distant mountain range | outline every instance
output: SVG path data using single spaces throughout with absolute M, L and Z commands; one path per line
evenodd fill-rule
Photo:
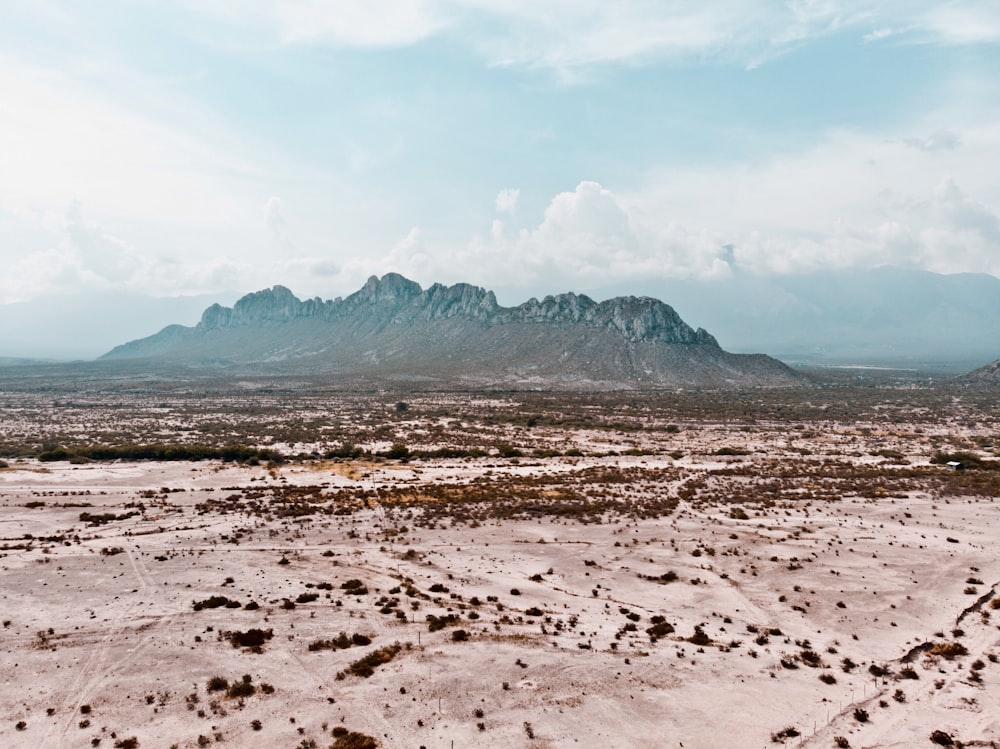
M 464 384 L 589 388 L 621 387 L 791 385 L 802 377 L 779 361 L 761 354 L 733 354 L 722 350 L 709 332 L 690 328 L 669 305 L 650 297 L 618 297 L 599 303 L 586 296 L 569 293 L 531 300 L 515 307 L 500 307 L 493 292 L 466 284 L 421 286 L 395 273 L 371 278 L 360 290 L 342 300 L 300 299 L 282 285 L 243 296 L 230 308 L 215 304 L 206 309 L 196 327 L 170 325 L 155 335 L 113 348 L 101 360 L 156 360 L 199 367 L 220 367 L 303 374 L 328 372 L 349 377 L 457 382 Z
M 8 366 L 17 359 L 36 360 L 92 360 L 119 343 L 146 335 L 170 323 L 194 324 L 208 304 L 221 301 L 231 302 L 239 297 L 239 293 L 227 292 L 211 296 L 157 297 L 118 291 L 104 291 L 38 298 L 25 302 L 0 305 L 0 360 Z
M 792 364 L 825 365 L 860 364 L 962 373 L 983 365 L 1000 355 L 1000 279 L 988 274 L 937 274 L 919 270 L 889 267 L 866 270 L 821 271 L 809 274 L 760 276 L 737 272 L 728 278 L 708 280 L 659 280 L 587 290 L 596 299 L 621 293 L 622 289 L 667 300 L 685 319 L 711 330 L 725 349 L 737 352 L 762 351 Z
M 1000 355 L 1000 279 L 986 274 L 938 274 L 904 268 L 882 268 L 871 270 L 818 271 L 807 275 L 763 276 L 737 272 L 724 279 L 703 280 L 653 279 L 585 289 L 588 296 L 599 301 L 620 296 L 643 295 L 664 300 L 689 324 L 709 330 L 725 350 L 737 353 L 763 352 L 795 365 L 870 365 L 958 374 L 983 366 Z M 194 325 L 211 302 L 232 305 L 241 295 L 233 292 L 201 297 L 156 298 L 117 291 L 40 299 L 0 306 L 0 357 L 9 365 L 15 357 L 38 359 L 93 359 L 123 341 L 138 339 L 171 323 Z M 495 295 L 504 303 L 515 305 L 533 294 L 541 299 L 553 288 L 498 288 Z

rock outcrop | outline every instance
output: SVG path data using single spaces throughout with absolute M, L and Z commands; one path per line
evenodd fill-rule
M 350 376 L 424 378 L 482 384 L 505 384 L 648 387 L 671 385 L 785 385 L 797 382 L 800 376 L 778 361 L 762 355 L 735 355 L 723 351 L 708 331 L 690 328 L 669 305 L 650 297 L 619 297 L 599 303 L 582 294 L 566 293 L 508 308 L 500 306 L 492 292 L 469 284 L 433 285 L 427 288 L 394 273 L 372 278 L 358 291 L 341 300 L 299 299 L 283 285 L 248 294 L 229 308 L 212 304 L 195 327 L 170 326 L 154 336 L 118 346 L 101 359 L 166 359 L 181 364 L 251 366 L 302 372 L 335 372 Z

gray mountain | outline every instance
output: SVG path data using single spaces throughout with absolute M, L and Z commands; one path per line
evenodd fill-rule
M 213 297 L 199 296 L 156 298 L 136 293 L 105 291 L 36 298 L 32 301 L 0 305 L 0 358 L 38 360 L 91 360 L 122 341 L 142 336 L 171 322 L 195 323 L 207 305 L 220 299 L 235 300 L 239 294 L 224 292 Z
M 345 298 L 326 302 L 318 298 L 301 300 L 283 286 L 247 294 L 230 308 L 216 304 L 206 309 L 196 327 L 171 325 L 152 336 L 121 345 L 104 355 L 101 360 L 157 360 L 192 366 L 216 366 L 300 374 L 326 372 L 355 377 L 450 381 L 483 385 L 598 387 L 653 387 L 683 385 L 787 385 L 799 382 L 802 377 L 779 361 L 760 354 L 732 354 L 722 350 L 709 332 L 690 328 L 669 305 L 649 297 L 619 297 L 598 303 L 586 296 L 569 293 L 531 300 L 515 307 L 501 307 L 492 292 L 468 284 L 420 286 L 396 273 L 371 278 L 360 290 Z
M 1000 386 L 1000 358 L 990 363 L 956 379 L 960 382 L 971 385 L 989 386 L 993 387 Z
M 967 273 L 939 274 L 910 268 L 886 267 L 864 270 L 826 270 L 807 274 L 761 276 L 738 271 L 723 280 L 655 280 L 627 285 L 628 291 L 667 299 L 684 319 L 711 330 L 723 347 L 734 352 L 762 351 L 788 362 L 816 365 L 861 364 L 958 372 L 967 371 L 995 358 L 1000 342 L 1000 279 L 992 275 Z M 606 287 L 586 292 L 599 299 L 623 293 L 624 287 Z

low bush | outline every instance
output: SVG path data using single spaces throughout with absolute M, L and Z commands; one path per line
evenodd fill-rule
M 269 640 L 273 638 L 273 629 L 263 630 L 256 628 L 252 628 L 245 631 L 236 631 L 224 632 L 223 634 L 230 642 L 234 648 L 247 648 L 254 652 L 261 652 L 264 644 Z
M 195 611 L 200 611 L 204 609 L 210 609 L 223 607 L 230 608 L 239 608 L 243 605 L 239 601 L 228 598 L 224 596 L 212 596 L 207 599 L 193 602 L 192 606 Z
M 358 732 L 348 731 L 336 737 L 330 749 L 377 749 L 378 745 L 377 740 L 370 736 Z
M 317 640 L 311 643 L 308 647 L 309 651 L 314 652 L 324 650 L 330 650 L 347 649 L 353 646 L 365 646 L 371 643 L 371 638 L 365 635 L 356 633 L 350 636 L 342 631 L 336 638 L 324 640 Z
M 952 660 L 956 657 L 963 656 L 968 654 L 968 650 L 962 643 L 956 642 L 940 642 L 933 645 L 928 652 L 932 655 L 940 656 L 948 660 Z
M 712 644 L 712 640 L 703 630 L 700 625 L 696 625 L 694 629 L 694 634 L 688 638 L 688 641 L 695 645 L 704 646 Z
M 657 622 L 650 627 L 646 629 L 646 633 L 650 636 L 651 640 L 655 641 L 668 635 L 674 632 L 675 628 L 669 623 L 665 621 L 662 620 Z
M 430 632 L 434 632 L 456 624 L 459 622 L 459 616 L 452 614 L 448 614 L 440 617 L 429 613 L 426 617 L 426 621 L 428 622 Z
M 793 726 L 788 726 L 781 730 L 771 734 L 771 741 L 775 743 L 783 743 L 788 738 L 793 738 L 799 736 L 800 732 Z
M 252 681 L 251 676 L 248 674 L 243 676 L 241 681 L 232 683 L 226 691 L 227 697 L 232 698 L 243 698 L 252 696 L 256 692 L 256 688 Z
M 373 675 L 375 668 L 391 661 L 403 649 L 399 642 L 394 644 L 374 651 L 349 665 L 347 669 L 338 673 L 335 679 L 342 680 L 348 675 L 352 675 L 367 678 Z

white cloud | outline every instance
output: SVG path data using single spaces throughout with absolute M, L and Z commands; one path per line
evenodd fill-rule
M 916 21 L 920 29 L 924 30 L 934 39 L 943 43 L 956 45 L 994 43 L 1000 41 L 1000 8 L 994 3 L 953 2 L 945 3 L 929 3 L 917 12 Z
M 332 3 L 325 0 L 217 0 L 209 3 L 187 0 L 191 10 L 217 17 L 234 24 L 263 26 L 270 29 L 280 42 L 287 44 L 329 43 L 347 46 L 376 47 L 394 47 L 413 44 L 439 32 L 448 25 L 447 4 L 433 0 L 382 0 L 375 2 L 364 0 L 338 0 Z
M 244 140 L 190 102 L 160 97 L 161 112 L 147 113 L 133 101 L 109 96 L 90 80 L 28 64 L 0 55 L 0 142 L 18 147 L 0 147 L 0 262 L 0 304 L 45 294 L 99 288 L 126 288 L 160 296 L 269 285 L 275 240 L 286 255 L 298 251 L 280 197 L 267 198 L 273 176 L 297 186 L 296 205 L 303 201 L 312 216 L 320 215 L 319 203 L 343 198 L 338 179 L 292 163 L 266 146 Z M 306 236 L 322 236 L 327 245 L 339 239 L 335 227 L 302 221 Z M 237 248 L 241 259 L 233 260 L 230 248 Z
M 931 202 L 932 207 L 941 225 L 963 235 L 973 235 L 997 251 L 1000 251 L 1000 218 L 995 210 L 971 198 L 959 187 L 951 176 L 946 176 L 935 188 Z
M 516 213 L 519 200 L 520 192 L 519 188 L 507 188 L 500 190 L 495 200 L 495 206 L 497 213 L 507 213 L 512 215 Z
M 265 222 L 272 236 L 282 251 L 286 253 L 293 254 L 297 252 L 297 248 L 289 236 L 288 223 L 284 214 L 281 197 L 271 196 L 265 203 L 263 210 Z
M 80 198 L 99 211 L 114 210 L 135 219 L 185 220 L 205 225 L 222 223 L 236 212 L 233 186 L 255 175 L 255 165 L 210 138 L 193 137 L 185 130 L 140 114 L 121 103 L 85 88 L 79 81 L 0 56 L 0 142 L 19 146 L 0 149 L 0 171 L 6 178 L 0 186 L 0 202 L 30 206 L 66 205 Z
M 488 237 L 476 237 L 464 246 L 433 242 L 415 227 L 383 257 L 357 260 L 345 268 L 344 283 L 349 277 L 362 281 L 367 275 L 395 271 L 424 282 L 472 282 L 487 286 L 528 286 L 543 283 L 567 289 L 619 280 L 671 275 L 707 277 L 729 272 L 724 257 L 726 252 L 708 232 L 688 232 L 677 225 L 644 225 L 637 221 L 615 194 L 593 181 L 583 181 L 572 191 L 554 195 L 537 226 L 508 236 L 502 221 L 494 219 Z
M 270 196 L 265 203 L 264 210 L 265 222 L 272 231 L 284 227 L 287 223 L 283 211 L 281 198 L 276 196 Z
M 1000 126 L 954 130 L 940 129 L 923 138 L 883 138 L 850 131 L 831 131 L 820 143 L 796 153 L 777 156 L 760 165 L 652 171 L 646 184 L 620 195 L 593 181 L 581 181 L 574 190 L 554 195 L 537 225 L 513 233 L 497 218 L 487 232 L 464 245 L 440 243 L 414 229 L 388 256 L 366 263 L 371 272 L 398 270 L 425 281 L 469 281 L 488 286 L 535 286 L 541 282 L 557 288 L 586 288 L 618 281 L 663 277 L 719 277 L 736 270 L 758 273 L 798 273 L 822 269 L 898 265 L 944 272 L 983 272 L 1000 275 L 1000 181 L 981 165 L 1000 150 Z
M 0 284 L 0 298 L 4 301 L 22 301 L 40 294 L 79 288 L 126 288 L 142 269 L 143 261 L 128 242 L 114 235 L 97 222 L 87 217 L 80 201 L 73 201 L 62 215 L 48 213 L 25 217 L 43 238 L 32 243 L 36 245 L 41 244 L 44 248 L 23 254 L 11 263 Z
M 925 138 L 904 138 L 903 142 L 907 144 L 920 149 L 929 151 L 942 149 L 949 150 L 956 148 L 961 144 L 961 138 L 955 133 L 944 129 L 940 129 L 933 132 Z
M 92 274 L 105 284 L 114 285 L 127 283 L 139 268 L 141 262 L 130 244 L 106 231 L 99 223 L 86 219 L 80 201 L 74 201 L 66 213 L 65 227 L 67 246 L 81 272 L 85 274 Z
M 807 41 L 843 31 L 853 31 L 868 42 L 876 43 L 894 36 L 921 42 L 950 45 L 993 43 L 1000 39 L 1000 9 L 993 4 L 941 3 L 934 0 L 889 0 L 875 5 L 865 0 L 717 0 L 708 5 L 701 0 L 671 0 L 665 3 L 642 0 L 391 0 L 374 4 L 363 0 L 339 0 L 335 5 L 317 0 L 219 0 L 213 3 L 188 3 L 192 10 L 221 17 L 230 23 L 260 28 L 283 44 L 327 44 L 356 47 L 388 47 L 414 44 L 437 35 L 447 35 L 478 50 L 491 65 L 552 69 L 568 80 L 575 80 L 580 70 L 607 64 L 641 64 L 654 60 L 704 61 L 710 57 L 753 67 Z
M 724 243 L 733 243 L 735 264 L 757 272 L 799 272 L 822 268 L 869 267 L 886 264 L 910 265 L 936 271 L 1000 273 L 1000 234 L 997 217 L 1000 201 L 1000 182 L 980 165 L 1000 147 L 1000 127 L 990 126 L 951 134 L 961 148 L 923 146 L 916 151 L 907 143 L 846 131 L 830 133 L 823 141 L 796 154 L 776 157 L 763 166 L 662 171 L 652 175 L 645 186 L 622 198 L 634 215 L 649 223 L 662 213 L 688 227 L 703 227 Z

